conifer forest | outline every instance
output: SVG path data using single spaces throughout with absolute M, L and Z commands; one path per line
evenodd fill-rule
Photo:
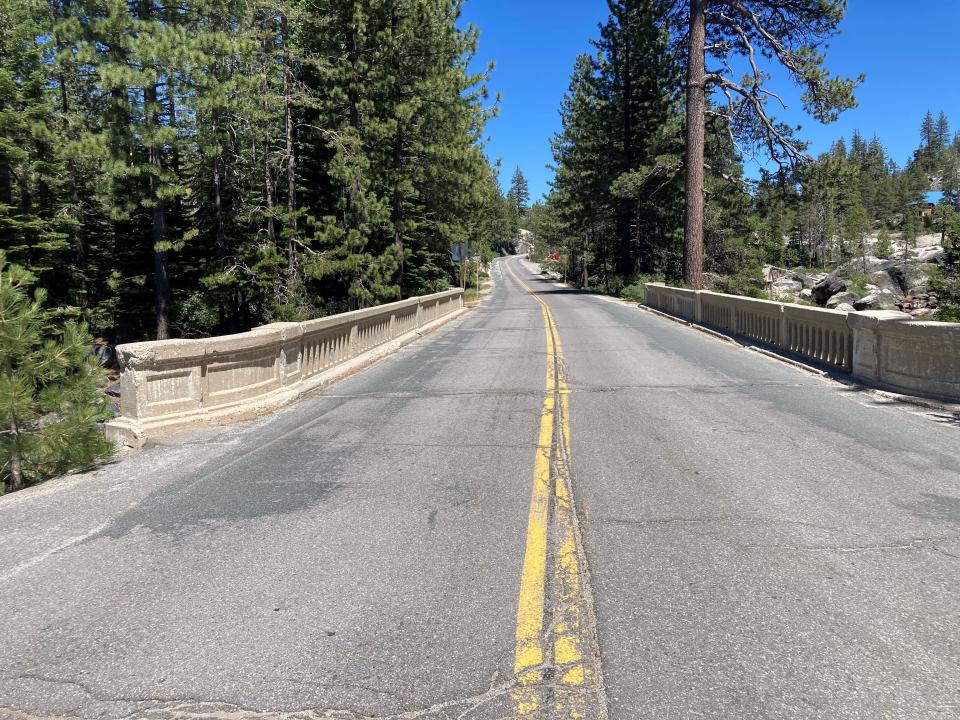
M 443 289 L 455 279 L 448 252 L 452 242 L 467 243 L 477 255 L 489 254 L 501 232 L 507 203 L 481 145 L 484 126 L 497 107 L 485 90 L 486 73 L 467 69 L 477 45 L 477 30 L 458 26 L 461 0 L 51 0 L 0 0 L 0 247 L 8 261 L 30 271 L 48 294 L 47 305 L 66 309 L 111 343 L 235 332 L 266 322 L 310 318 Z
M 846 2 L 777 2 L 728 0 L 608 0 L 609 15 L 594 35 L 591 52 L 580 55 L 573 65 L 569 87 L 561 107 L 562 130 L 553 137 L 554 179 L 551 192 L 533 207 L 525 222 L 541 241 L 541 251 L 563 257 L 561 272 L 584 288 L 642 299 L 642 280 L 656 279 L 740 294 L 763 294 L 761 269 L 765 264 L 828 272 L 867 254 L 902 254 L 922 234 L 940 234 L 947 255 L 935 283 L 954 309 L 941 308 L 941 319 L 960 318 L 960 213 L 960 131 L 943 112 L 916 110 L 916 151 L 908 158 L 891 158 L 879 137 L 858 133 L 837 140 L 829 152 L 813 155 L 802 130 L 780 121 L 781 98 L 767 87 L 770 66 L 782 66 L 802 91 L 803 108 L 813 119 L 827 124 L 856 104 L 856 88 L 870 78 L 840 78 L 830 73 L 824 47 L 839 32 Z M 689 57 L 707 57 L 695 86 L 706 89 L 698 121 L 691 122 Z M 699 124 L 704 163 L 693 162 L 690 130 Z M 690 227 L 690 200 L 702 197 L 699 221 Z M 699 9 L 702 37 L 692 32 L 695 10 Z M 925 197 L 933 190 L 940 199 L 924 212 Z M 690 190 L 690 178 L 698 176 L 702 189 Z

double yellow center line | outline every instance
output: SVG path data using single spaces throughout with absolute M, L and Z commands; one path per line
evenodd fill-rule
M 550 308 L 513 270 L 508 261 L 507 268 L 516 282 L 538 302 L 544 319 L 547 354 L 546 386 L 541 412 L 517 612 L 515 661 L 514 668 L 517 686 L 514 696 L 515 716 L 523 717 L 580 718 L 598 717 L 597 710 L 589 716 L 587 708 L 600 701 L 599 669 L 591 652 L 590 605 L 583 584 L 575 512 L 572 499 L 568 464 L 570 443 L 569 398 L 559 334 Z M 552 556 L 552 573 L 548 577 L 548 560 Z

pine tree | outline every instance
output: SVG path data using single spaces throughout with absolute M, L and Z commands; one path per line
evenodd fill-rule
M 611 161 L 611 145 L 608 126 L 601 118 L 605 108 L 594 61 L 587 55 L 579 55 L 575 62 L 569 87 L 560 110 L 562 129 L 552 140 L 552 152 L 556 167 L 553 188 L 549 202 L 557 207 L 557 215 L 564 229 L 560 240 L 564 243 L 571 277 L 585 287 L 590 284 L 591 268 L 598 264 L 604 271 L 611 253 L 608 246 L 609 238 L 616 236 L 613 226 L 613 200 L 608 191 L 615 177 Z
M 615 178 L 652 164 L 651 147 L 659 131 L 671 116 L 674 88 L 677 82 L 677 66 L 669 50 L 669 37 L 666 27 L 668 5 L 661 0 L 608 0 L 609 18 L 600 28 L 600 39 L 595 43 L 599 53 L 598 67 L 600 87 L 606 105 L 595 121 L 606 125 L 614 154 L 611 160 Z M 620 197 L 615 201 L 618 242 L 614 264 L 617 273 L 628 277 L 638 271 L 638 257 L 649 250 L 640 246 L 646 238 L 638 230 L 651 219 L 640 215 L 647 208 L 627 197 Z
M 935 156 L 938 161 L 942 160 L 944 153 L 949 146 L 951 137 L 948 118 L 945 113 L 941 111 L 938 117 L 934 134 L 935 152 Z
M 451 278 L 450 242 L 492 243 L 490 212 L 502 222 L 502 195 L 489 183 L 492 170 L 482 151 L 483 125 L 496 110 L 485 92 L 486 73 L 468 70 L 478 41 L 476 29 L 459 27 L 460 0 L 182 0 L 53 0 L 42 4 L 0 0 L 0 225 L 0 249 L 36 273 L 55 303 L 77 306 L 96 332 L 118 342 L 158 337 L 238 331 L 271 320 L 306 318 L 446 287 Z
M 8 264 L 4 253 L 0 251 L 0 428 L 0 478 L 9 492 L 71 469 L 83 467 L 112 454 L 112 446 L 103 436 L 96 423 L 106 417 L 105 397 L 97 388 L 99 368 L 90 352 L 91 341 L 86 324 L 71 321 L 61 324 L 61 314 L 44 310 L 47 293 L 39 288 L 31 299 L 27 291 L 37 278 L 20 266 Z
M 937 138 L 936 133 L 936 124 L 932 112 L 928 110 L 923 119 L 921 125 L 921 144 L 918 157 L 929 166 L 935 161 L 936 157 Z
M 509 192 L 515 206 L 517 219 L 522 221 L 525 217 L 529 209 L 530 194 L 527 181 L 519 165 L 513 175 Z
M 882 225 L 880 229 L 874 249 L 874 253 L 876 257 L 884 259 L 888 258 L 892 255 L 893 250 L 890 231 L 886 225 Z
M 803 144 L 795 139 L 790 128 L 776 121 L 766 109 L 770 95 L 763 87 L 769 75 L 756 61 L 757 56 L 772 59 L 787 70 L 792 79 L 806 90 L 803 96 L 805 110 L 820 122 L 831 122 L 842 110 L 855 106 L 853 90 L 863 79 L 852 80 L 831 77 L 823 66 L 824 58 L 820 50 L 828 38 L 835 34 L 845 12 L 846 0 L 801 0 L 784 4 L 753 0 L 674 0 L 681 38 L 687 40 L 687 99 L 685 256 L 684 279 L 694 287 L 701 287 L 703 246 L 705 121 L 707 100 L 715 87 L 726 96 L 727 104 L 719 109 L 727 116 L 727 129 L 735 130 L 742 140 L 766 151 L 782 169 L 792 167 L 804 158 Z M 706 72 L 707 54 L 722 68 L 731 68 L 734 54 L 748 59 L 750 71 L 742 80 L 720 72 Z
M 939 306 L 936 319 L 947 322 L 960 322 L 960 213 L 953 213 L 949 218 L 946 225 L 946 239 L 944 245 L 946 252 L 945 258 L 937 273 L 932 278 L 932 288 L 937 294 Z
M 62 290 L 65 266 L 69 263 L 68 220 L 61 215 L 63 165 L 52 120 L 53 110 L 47 90 L 42 43 L 37 40 L 45 28 L 32 3 L 23 3 L 16 0 L 1 0 L 0 5 L 0 99 L 0 237 L 0 247 L 14 260 L 42 278 L 45 284 L 54 289 L 56 301 L 66 302 L 70 299 Z
M 870 219 L 858 198 L 854 198 L 850 204 L 843 210 L 843 220 L 841 228 L 841 238 L 843 246 L 845 259 L 849 259 L 855 255 L 860 257 L 863 271 L 866 272 L 866 236 L 870 228 Z

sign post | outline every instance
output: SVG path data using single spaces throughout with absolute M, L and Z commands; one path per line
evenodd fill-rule
M 466 277 L 466 264 L 469 254 L 469 246 L 465 243 L 451 243 L 451 258 L 454 263 L 459 263 L 459 276 L 461 289 L 465 289 Z

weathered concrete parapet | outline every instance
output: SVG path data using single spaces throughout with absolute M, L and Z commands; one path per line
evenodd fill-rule
M 771 346 L 850 373 L 857 379 L 904 392 L 960 400 L 960 324 L 919 321 L 904 313 L 889 311 L 846 312 L 815 307 L 670 287 L 657 282 L 645 285 L 647 305 L 667 313 Z
M 911 317 L 907 314 L 895 311 L 866 311 L 853 314 L 847 318 L 847 326 L 851 329 L 853 337 L 853 349 L 852 372 L 854 376 L 872 383 L 880 382 L 882 374 L 882 363 L 880 328 L 881 322 L 896 321 L 910 321 Z
M 851 313 L 848 320 L 854 335 L 854 376 L 866 381 L 908 393 L 938 396 L 960 401 L 960 324 L 913 320 L 908 314 L 891 311 L 878 311 L 866 313 Z
M 463 307 L 463 291 L 457 289 L 300 323 L 274 323 L 239 334 L 202 339 L 174 340 L 126 344 L 116 348 L 121 368 L 121 416 L 107 424 L 107 436 L 118 443 L 140 446 L 146 438 L 202 424 L 212 424 L 253 416 L 287 403 L 332 379 L 331 373 L 379 347 L 409 339 L 422 328 L 445 318 Z
M 737 334 L 767 344 L 778 347 L 782 347 L 783 303 L 737 296 L 725 296 L 727 302 L 731 305 L 733 330 Z
M 707 291 L 698 292 L 701 314 L 701 322 L 706 325 L 735 334 L 737 333 L 736 315 L 734 306 L 729 300 L 731 296 Z
M 785 303 L 783 303 L 783 328 L 780 347 L 790 352 L 833 367 L 847 371 L 851 370 L 853 359 L 852 334 L 848 325 L 848 313 L 836 310 Z
M 660 283 L 646 284 L 647 305 L 682 318 L 735 335 L 748 338 L 842 370 L 851 370 L 851 333 L 846 324 L 847 314 L 843 312 L 711 292 L 668 287 Z
M 161 414 L 191 412 L 202 406 L 204 379 L 203 363 L 205 354 L 204 342 L 200 340 L 175 340 L 162 343 L 146 342 L 121 345 L 116 348 L 118 360 L 123 371 L 121 378 L 121 413 L 122 417 L 145 418 Z

